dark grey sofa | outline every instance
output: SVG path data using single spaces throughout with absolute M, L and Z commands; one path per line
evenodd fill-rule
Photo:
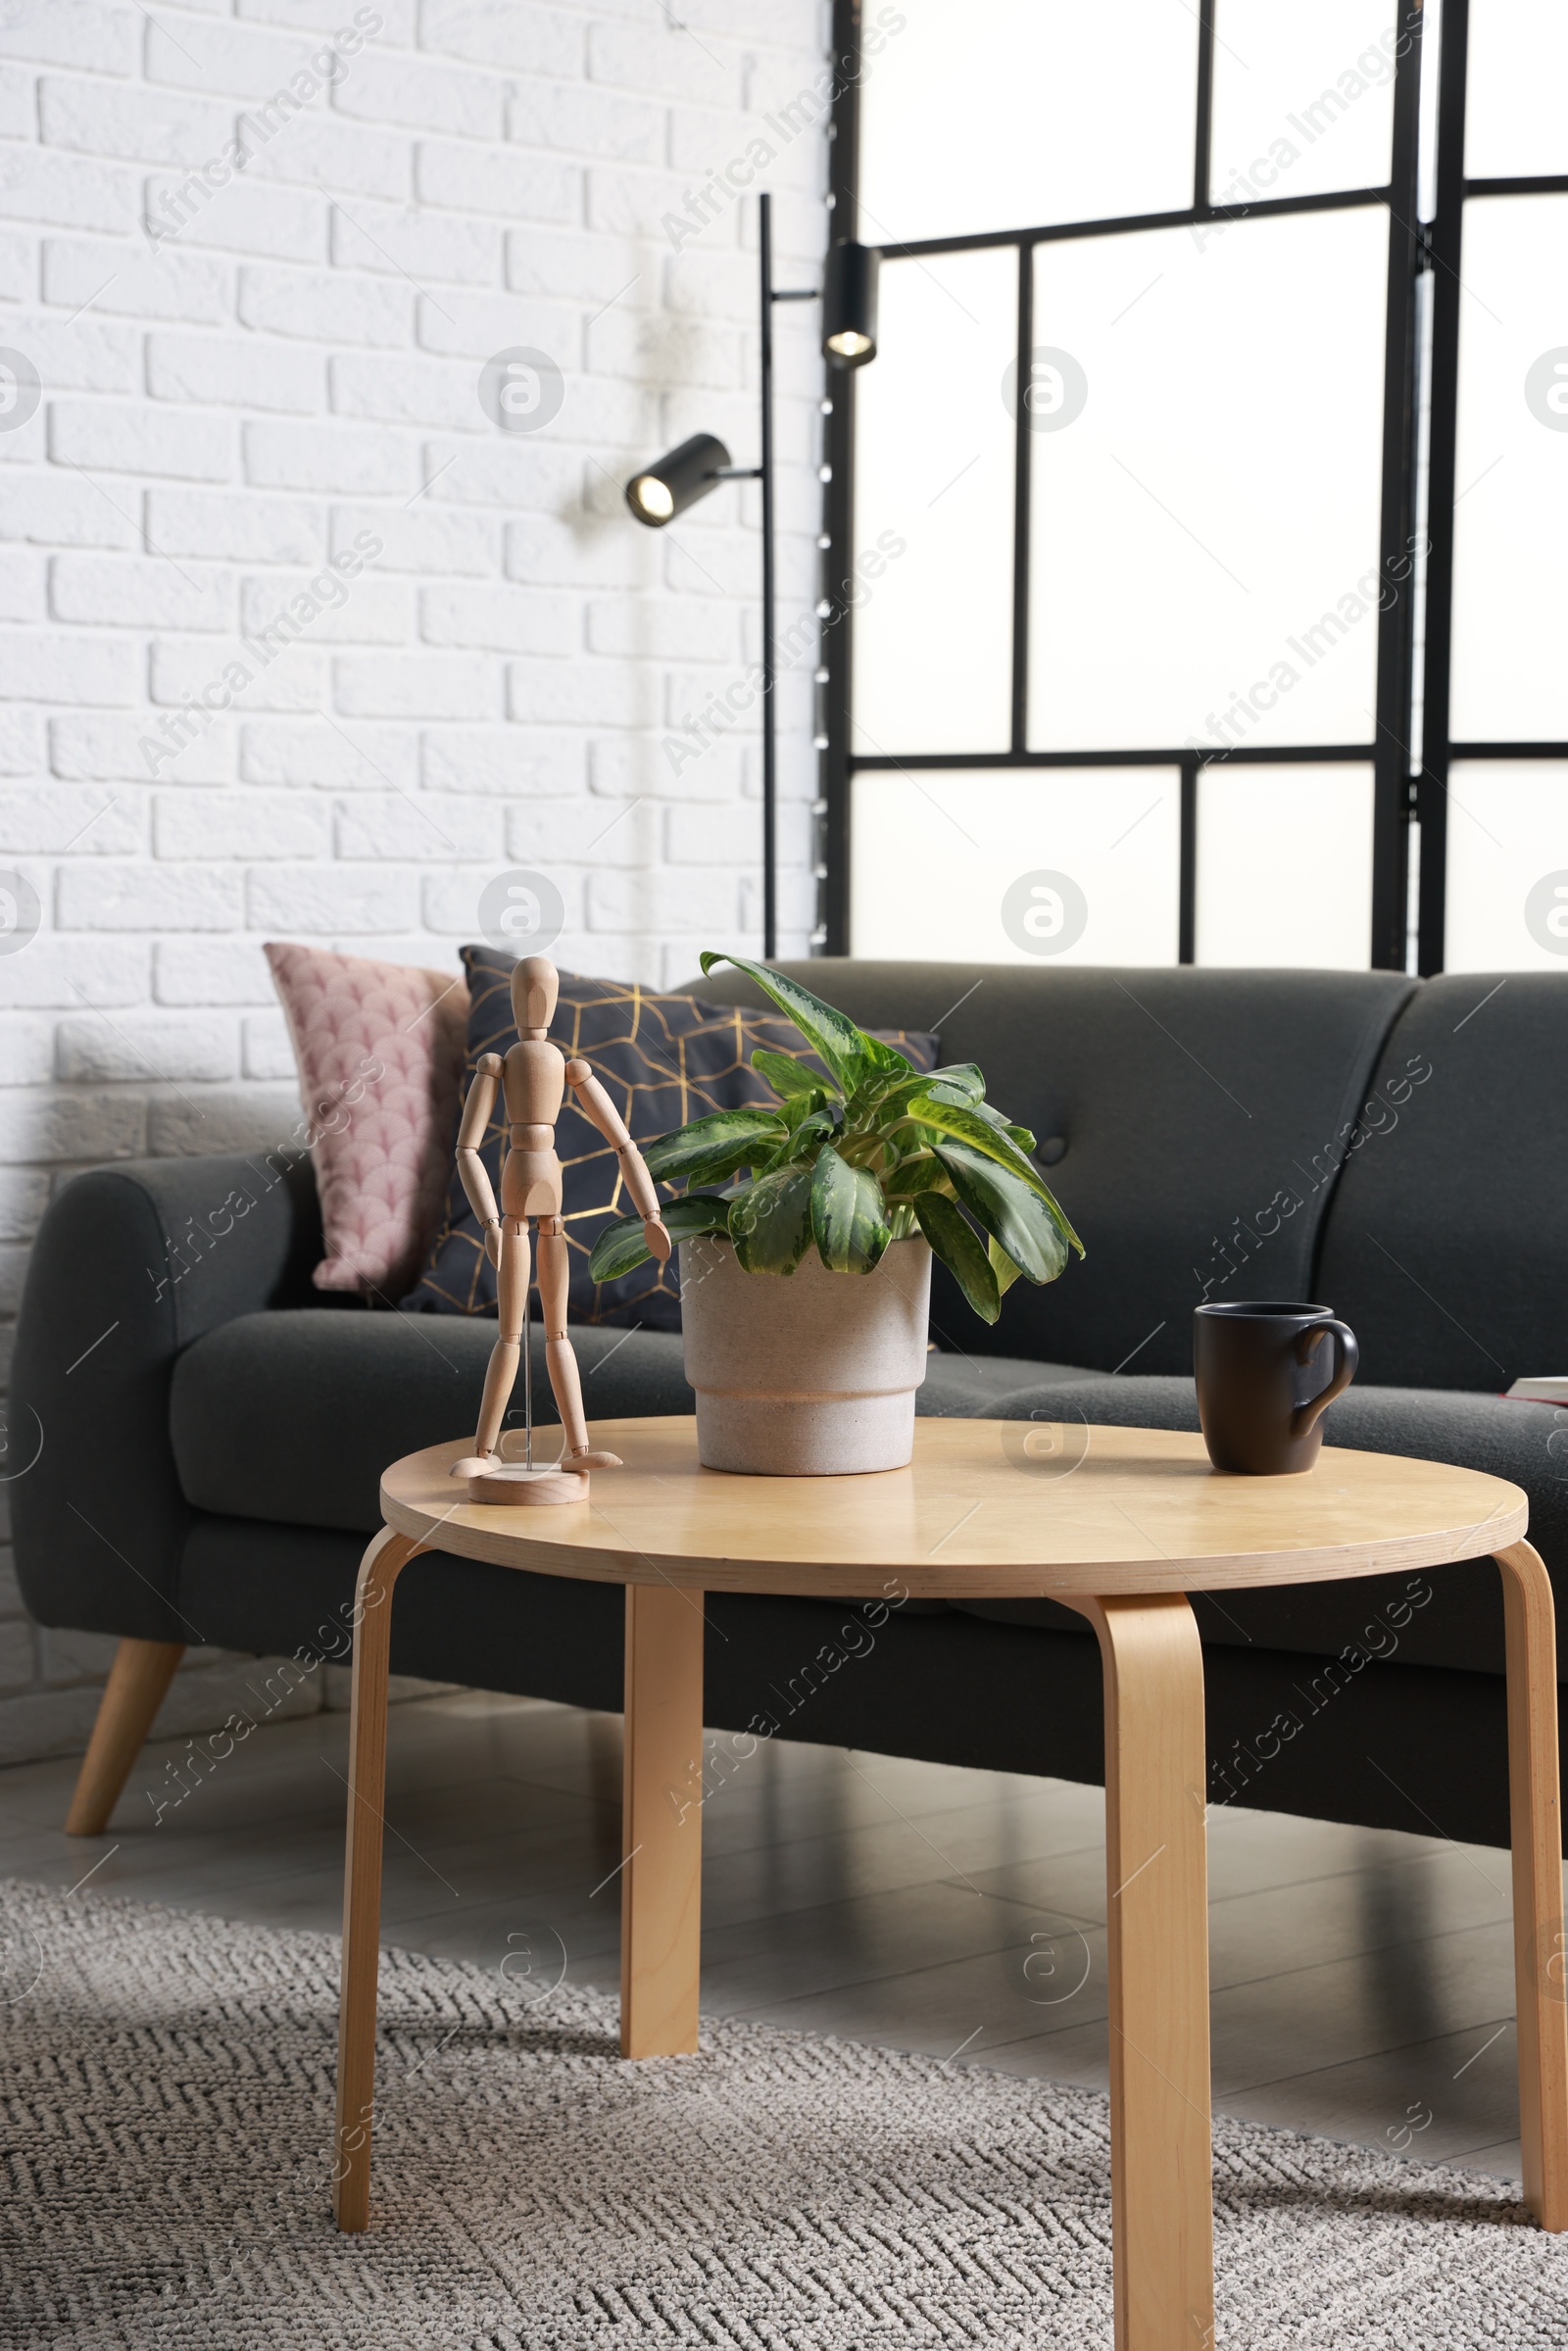
M 1568 1369 L 1568 976 L 1448 977 L 1422 984 L 1381 973 L 931 966 L 823 960 L 794 969 L 864 1024 L 940 1029 L 945 1059 L 981 1061 L 994 1099 L 1030 1125 L 1090 1254 L 1051 1289 L 1014 1288 L 994 1330 L 976 1323 L 939 1271 L 923 1412 L 1197 1427 L 1190 1375 L 1191 1310 L 1204 1297 L 1317 1298 L 1352 1322 L 1362 1341 L 1361 1380 L 1327 1417 L 1332 1443 L 1469 1463 L 1516 1480 L 1531 1494 L 1532 1536 L 1568 1595 L 1568 1414 L 1498 1398 L 1515 1375 Z M 308 1160 L 164 1160 L 86 1173 L 65 1186 L 43 1222 L 24 1296 L 14 1373 L 13 1445 L 43 1449 L 14 1490 L 18 1565 L 27 1604 L 42 1622 L 152 1641 L 317 1654 L 323 1623 L 346 1607 L 385 1462 L 471 1427 L 494 1325 L 328 1304 L 309 1285 L 320 1232 Z M 1290 1811 L 1505 1844 L 1508 1837 L 1499 1576 L 1485 1558 L 1407 1577 L 1196 1599 L 1205 1645 L 1213 1795 Z M 895 1611 L 867 1654 L 821 1672 L 843 1613 L 825 1601 L 715 1597 L 710 1604 L 707 1720 L 737 1731 L 791 1693 L 785 1736 L 1092 1782 L 1102 1776 L 1101 1672 L 1088 1628 L 1052 1602 L 927 1605 Z M 402 1576 L 393 1632 L 394 1670 L 602 1707 L 619 1707 L 620 1593 L 436 1555 Z M 590 1328 L 576 1333 L 590 1418 L 689 1409 L 678 1337 Z M 729 1002 L 751 993 L 733 974 L 700 991 Z

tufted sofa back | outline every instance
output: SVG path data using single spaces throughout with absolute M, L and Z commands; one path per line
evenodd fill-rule
M 1352 1320 L 1362 1344 L 1362 1378 L 1382 1384 L 1498 1391 L 1521 1375 L 1568 1374 L 1568 973 L 1450 974 L 1425 982 L 1414 995 L 1388 1040 L 1371 1091 L 1374 1101 L 1394 1101 L 1405 1069 L 1431 1073 L 1403 1099 L 1397 1122 L 1367 1133 L 1344 1169 L 1324 1238 L 1318 1286 Z
M 979 1324 L 940 1266 L 933 1298 L 934 1331 L 943 1346 L 1113 1370 L 1191 1371 L 1191 1310 L 1205 1297 L 1309 1298 L 1340 1166 L 1367 1119 L 1382 1120 L 1374 1088 L 1396 1084 L 1399 1064 L 1421 1044 L 1398 1045 L 1402 1014 L 1422 986 L 1396 973 L 930 964 L 825 958 L 782 966 L 861 1024 L 938 1029 L 944 1061 L 980 1063 L 994 1102 L 1036 1132 L 1047 1173 L 1089 1252 L 1052 1287 L 1013 1286 L 995 1327 Z M 740 974 L 717 972 L 694 991 L 718 1002 L 753 1001 L 754 989 Z M 1343 1260 L 1345 1292 L 1329 1291 L 1328 1301 L 1355 1320 L 1348 1261 Z

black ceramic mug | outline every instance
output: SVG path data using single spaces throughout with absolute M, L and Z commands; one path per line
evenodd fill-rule
M 1250 1475 L 1281 1475 L 1307 1471 L 1315 1464 L 1322 1442 L 1321 1414 L 1350 1385 L 1358 1363 L 1358 1347 L 1353 1332 L 1327 1307 L 1303 1302 L 1204 1303 L 1194 1311 L 1194 1359 L 1200 1419 L 1210 1459 L 1218 1470 Z M 1339 1357 L 1325 1384 L 1321 1377 L 1326 1346 L 1328 1358 Z

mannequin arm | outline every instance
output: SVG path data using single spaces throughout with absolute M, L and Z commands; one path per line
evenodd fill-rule
M 672 1244 L 662 1219 L 655 1186 L 641 1155 L 612 1103 L 586 1061 L 576 1058 L 566 1063 L 565 1075 L 583 1111 L 615 1151 L 628 1195 L 636 1212 L 642 1216 L 650 1251 L 661 1264 L 669 1258 Z
M 485 1232 L 486 1249 L 493 1264 L 496 1260 L 496 1240 L 500 1231 L 499 1206 L 479 1151 L 491 1117 L 503 1069 L 501 1056 L 489 1053 L 480 1058 L 465 1106 L 456 1149 L 457 1167 L 467 1200 Z

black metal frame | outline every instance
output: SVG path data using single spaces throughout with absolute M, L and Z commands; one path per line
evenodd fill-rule
M 843 574 L 853 557 L 854 504 L 854 416 L 858 370 L 829 372 L 823 443 L 825 473 L 818 609 L 823 615 L 816 674 L 819 790 L 815 806 L 818 918 L 811 940 L 813 952 L 844 953 L 848 936 L 850 759 L 849 707 L 854 615 L 849 598 L 834 599 L 834 567 Z M 834 95 L 829 128 L 828 200 L 831 210 L 830 240 L 858 236 L 858 158 L 861 0 L 833 0 L 832 58 Z
M 1040 243 L 1379 204 L 1390 214 L 1380 548 L 1381 577 L 1397 590 L 1379 615 L 1376 726 L 1370 740 L 1360 744 L 1043 753 L 1026 749 L 1031 433 L 1020 398 L 1015 462 L 1011 749 L 1004 753 L 856 756 L 849 740 L 854 614 L 825 592 L 820 684 L 819 921 L 812 945 L 830 954 L 847 952 L 852 777 L 857 770 L 1154 765 L 1178 769 L 1181 778 L 1180 957 L 1190 963 L 1195 952 L 1197 779 L 1208 764 L 1370 763 L 1375 775 L 1371 964 L 1405 967 L 1409 822 L 1417 804 L 1409 743 L 1415 597 L 1409 569 L 1417 396 L 1415 279 L 1427 257 L 1416 212 L 1422 13 L 1419 0 L 1401 0 L 1390 182 L 1386 186 L 1228 206 L 1208 202 L 1214 38 L 1212 0 L 1200 0 L 1193 204 L 1186 210 L 886 245 L 890 259 L 1009 245 L 1019 254 L 1018 347 L 1020 386 L 1026 379 L 1032 337 L 1032 251 Z M 834 0 L 834 88 L 829 175 L 835 236 L 855 236 L 858 212 L 860 0 Z M 824 496 L 824 585 L 854 558 L 854 377 L 834 379 L 826 442 L 830 475 Z M 1464 0 L 1447 0 L 1462 22 Z M 1429 860 L 1422 857 L 1423 906 Z
M 1568 192 L 1568 174 L 1466 179 L 1463 166 L 1467 104 L 1469 0 L 1445 0 L 1439 110 L 1437 192 L 1428 247 L 1435 275 L 1427 612 L 1422 757 L 1415 801 L 1421 831 L 1418 968 L 1424 976 L 1443 969 L 1445 954 L 1448 777 L 1452 761 L 1470 759 L 1568 759 L 1568 743 L 1543 740 L 1454 741 L 1449 734 L 1452 639 L 1452 605 L 1461 269 L 1465 203 L 1469 197 Z
M 776 304 L 817 300 L 820 288 L 777 288 L 773 278 L 771 195 L 763 191 L 759 202 L 760 463 L 758 467 L 731 469 L 734 478 L 758 478 L 760 484 L 762 560 L 762 837 L 763 955 L 770 961 L 777 953 L 777 719 L 776 540 L 774 493 L 773 373 L 773 308 Z

